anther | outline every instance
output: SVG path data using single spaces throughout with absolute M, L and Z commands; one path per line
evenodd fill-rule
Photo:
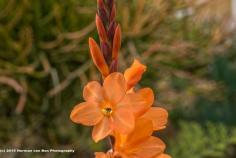
M 104 108 L 103 107 L 102 112 L 105 116 L 110 116 L 112 113 L 113 112 L 111 108 Z

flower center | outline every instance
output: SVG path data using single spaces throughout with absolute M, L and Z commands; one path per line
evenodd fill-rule
M 103 107 L 102 112 L 105 116 L 110 116 L 111 115 L 113 111 L 112 112 L 112 108 L 104 108 Z

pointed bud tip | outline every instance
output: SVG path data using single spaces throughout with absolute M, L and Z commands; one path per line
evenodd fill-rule
M 120 32 L 121 32 L 121 28 L 120 24 L 118 24 L 116 29 Z
M 109 73 L 109 69 L 102 53 L 97 43 L 94 39 L 90 37 L 89 39 L 89 43 L 90 53 L 93 61 L 96 66 L 102 74 L 103 76 L 107 76 Z
M 133 67 L 134 66 L 140 67 L 143 71 L 144 73 L 146 71 L 147 67 L 146 65 L 142 64 L 139 60 L 135 58 L 133 63 Z
M 100 18 L 97 12 L 96 14 L 96 21 L 99 17 Z
M 88 42 L 89 40 L 89 44 L 95 43 L 95 40 L 91 37 L 90 36 Z
M 139 60 L 135 59 L 132 65 L 127 69 L 126 70 L 124 74 L 125 77 L 127 81 L 128 89 L 130 89 L 136 85 L 141 79 L 143 74 L 146 70 L 146 66 L 142 64 Z
M 98 7 L 99 6 L 104 5 L 103 2 L 103 0 L 97 0 Z

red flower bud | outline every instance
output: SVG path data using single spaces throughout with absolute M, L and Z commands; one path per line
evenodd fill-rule
M 113 60 L 117 60 L 120 47 L 121 47 L 121 29 L 119 24 L 116 28 L 115 35 L 114 36 L 113 43 L 112 58 Z
M 89 38 L 89 46 L 91 55 L 94 63 L 99 70 L 105 78 L 109 73 L 109 69 L 106 63 L 103 55 L 100 49 L 97 44 L 94 40 L 95 39 Z
M 102 22 L 102 21 L 98 15 L 96 15 L 96 24 L 98 32 L 100 39 L 101 42 L 107 42 L 108 38 L 107 40 L 107 34 L 104 26 Z
M 110 19 L 108 20 L 113 21 L 115 20 L 116 12 L 116 7 L 117 6 L 113 5 L 110 15 Z

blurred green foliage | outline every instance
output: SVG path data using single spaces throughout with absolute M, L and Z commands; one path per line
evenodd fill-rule
M 222 158 L 235 157 L 236 137 L 235 133 L 236 129 L 235 122 L 236 105 L 235 92 L 235 83 L 236 71 L 235 66 L 236 60 L 235 56 L 236 50 L 233 46 L 230 50 L 226 50 L 228 54 L 214 56 L 212 63 L 209 66 L 208 70 L 209 74 L 208 78 L 220 85 L 219 88 L 211 94 L 211 97 L 199 94 L 195 102 L 192 106 L 187 113 L 186 109 L 178 109 L 178 115 L 182 114 L 179 122 L 175 120 L 180 131 L 178 133 L 175 139 L 170 141 L 170 147 L 169 145 L 170 152 L 180 158 L 186 157 L 190 155 L 194 158 Z M 216 94 L 218 97 L 213 99 Z
M 117 19 L 121 23 L 123 35 L 122 49 L 120 53 L 120 70 L 127 68 L 132 62 L 134 57 L 138 58 L 149 67 L 139 85 L 152 87 L 156 95 L 156 101 L 155 105 L 167 108 L 170 113 L 170 121 L 167 129 L 160 133 L 167 144 L 167 151 L 174 158 L 234 158 L 236 154 L 236 62 L 236 48 L 233 34 L 226 32 L 225 26 L 221 28 L 223 19 L 207 21 L 197 13 L 201 8 L 183 0 L 129 0 L 118 0 Z M 91 80 L 99 80 L 100 76 L 90 60 L 87 42 L 89 36 L 97 37 L 94 21 L 96 9 L 96 1 L 72 0 L 49 0 L 45 1 L 35 0 L 0 0 L 0 132 L 0 148 L 24 148 L 42 149 L 57 148 L 76 149 L 76 154 L 55 154 L 51 153 L 29 154 L 13 154 L 9 157 L 25 158 L 52 157 L 80 157 L 93 157 L 93 151 L 104 151 L 107 147 L 107 141 L 97 144 L 93 143 L 90 136 L 91 129 L 74 124 L 70 121 L 69 116 L 71 110 L 75 104 L 82 101 L 81 93 L 84 84 Z M 190 7 L 198 10 L 193 14 L 181 14 Z M 0 154 L 4 158 L 10 155 Z
M 235 143 L 236 137 L 235 128 L 230 128 L 222 124 L 219 124 L 207 123 L 203 126 L 202 126 L 195 122 L 181 122 L 180 125 L 181 130 L 180 131 L 177 135 L 177 139 L 173 141 L 172 139 L 169 147 L 171 155 L 176 155 L 176 157 L 181 158 L 189 157 L 194 158 L 219 158 L 228 157 L 232 156 L 233 148 L 233 144 L 235 145 L 236 141 Z

